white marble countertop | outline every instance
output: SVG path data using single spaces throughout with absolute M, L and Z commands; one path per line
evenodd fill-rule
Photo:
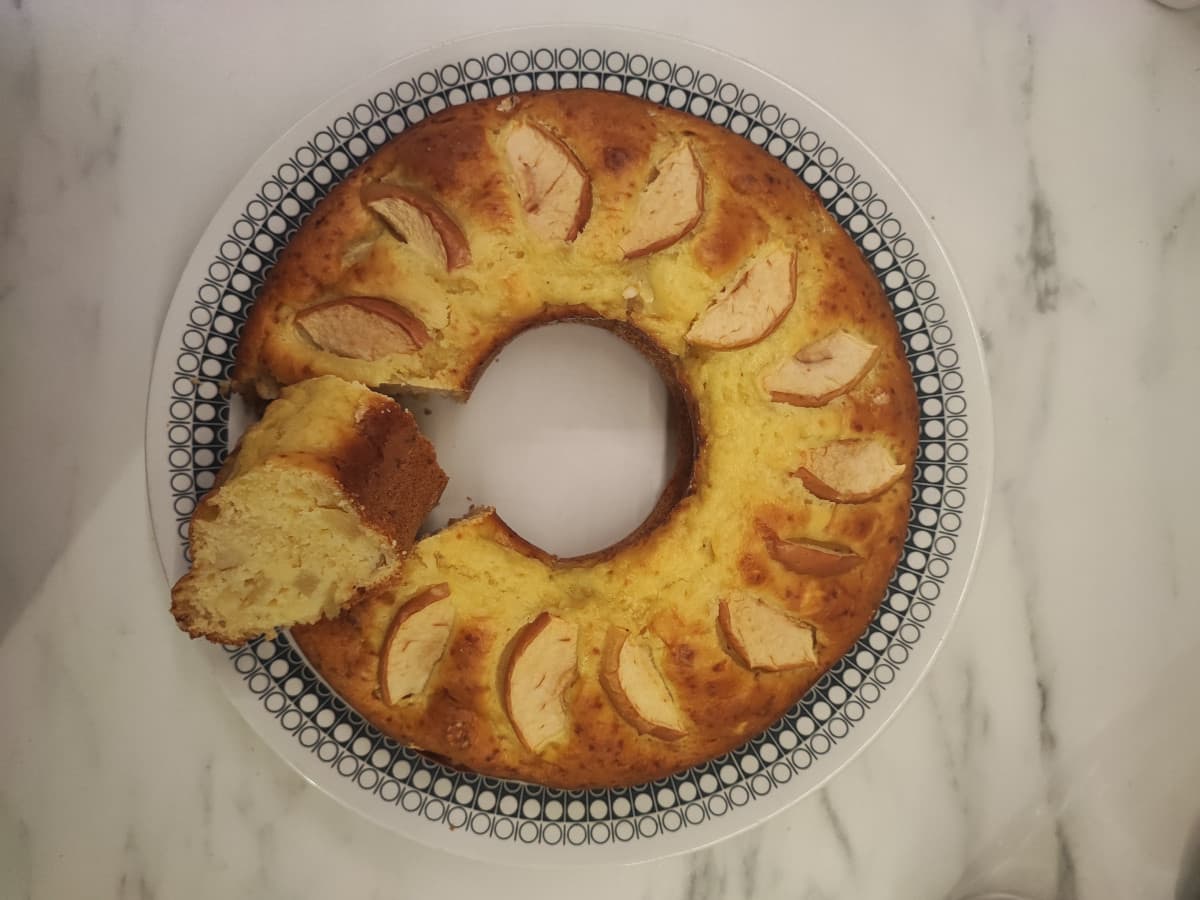
M 428 7 L 418 19 L 396 3 L 205 4 L 4 1 L 0 16 L 0 374 L 6 385 L 0 452 L 0 897 L 370 897 L 937 898 L 980 887 L 1026 890 L 1036 897 L 1176 897 L 1187 840 L 1200 844 L 1200 717 L 1195 684 L 1200 635 L 1196 397 L 1200 374 L 1200 10 L 1176 13 L 1146 0 L 1096 2 L 718 3 L 617 0 L 577 13 L 547 0 Z M 250 733 L 166 615 L 166 585 L 149 536 L 141 426 L 153 346 L 179 271 L 216 206 L 257 155 L 308 108 L 398 56 L 452 37 L 505 25 L 590 20 L 673 32 L 748 59 L 804 90 L 848 123 L 896 172 L 934 221 L 983 328 L 996 405 L 997 478 L 994 508 L 975 583 L 953 634 L 927 680 L 885 733 L 825 789 L 753 832 L 691 856 L 595 874 L 486 867 L 420 848 L 366 823 L 302 781 Z

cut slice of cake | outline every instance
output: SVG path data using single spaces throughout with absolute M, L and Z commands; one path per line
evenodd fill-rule
M 221 643 L 238 644 L 281 628 L 335 616 L 374 589 L 395 577 L 424 517 L 438 501 L 447 481 L 430 443 L 421 435 L 412 416 L 396 402 L 357 383 L 326 375 L 290 386 L 267 408 L 263 418 L 249 429 L 221 471 L 216 486 L 197 504 L 188 533 L 193 568 L 172 589 L 172 612 L 183 631 Z

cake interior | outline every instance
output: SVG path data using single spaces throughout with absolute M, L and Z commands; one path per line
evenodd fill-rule
M 389 537 L 365 525 L 354 503 L 323 470 L 304 468 L 286 460 L 270 460 L 229 482 L 200 506 L 192 526 L 193 570 L 181 584 L 176 604 L 187 605 L 191 595 L 208 598 L 203 606 L 194 605 L 191 611 L 203 627 L 212 626 L 219 631 L 236 622 L 236 631 L 269 632 L 281 622 L 311 623 L 323 616 L 333 616 L 362 588 L 375 585 L 393 572 L 400 557 Z

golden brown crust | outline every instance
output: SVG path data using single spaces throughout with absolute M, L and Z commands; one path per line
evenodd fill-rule
M 378 384 L 467 394 L 503 343 L 530 326 L 579 319 L 615 331 L 646 352 L 672 391 L 674 424 L 680 435 L 680 463 L 671 486 L 643 527 L 619 544 L 577 559 L 560 560 L 521 539 L 485 509 L 416 544 L 397 588 L 378 591 L 339 619 L 292 630 L 302 650 L 336 690 L 383 732 L 449 762 L 487 774 L 568 787 L 615 785 L 649 780 L 728 751 L 775 721 L 853 644 L 873 616 L 902 548 L 916 445 L 917 402 L 898 330 L 877 279 L 856 248 L 797 177 L 759 148 L 688 116 L 610 93 L 574 92 L 469 104 L 424 121 L 381 150 L 326 200 L 284 254 L 246 331 L 235 376 L 242 391 L 326 372 Z M 514 635 L 544 610 L 578 624 L 579 677 L 566 693 L 571 738 L 534 753 L 518 739 L 505 709 L 501 681 Z M 591 216 L 572 244 L 531 239 L 503 152 L 502 136 L 513 121 L 529 121 L 563 139 L 586 172 L 592 193 Z M 431 341 L 416 354 L 368 363 L 329 359 L 290 339 L 294 311 L 333 297 L 368 293 L 409 307 L 429 325 Z M 684 334 L 713 297 L 763 252 L 788 247 L 795 249 L 795 302 L 770 332 L 745 349 L 713 350 L 688 346 Z M 432 674 L 422 701 L 391 708 L 379 700 L 378 657 L 398 606 L 420 586 L 443 581 L 452 585 L 457 617 L 446 653 Z M 614 624 L 635 632 L 644 627 L 661 644 L 660 669 L 689 727 L 672 742 L 641 732 L 618 711 L 599 678 L 607 629 Z M 402 183 L 433 198 L 459 223 L 472 249 L 472 261 L 451 273 L 431 273 L 392 240 L 384 252 L 379 222 L 358 207 L 360 187 L 378 181 Z M 703 212 L 691 230 L 662 250 L 627 260 L 618 245 L 654 164 L 685 139 L 704 173 Z M 817 664 L 778 672 L 750 671 L 732 656 L 717 626 L 720 600 L 734 594 L 756 597 L 815 629 Z M 880 348 L 869 372 L 818 407 L 778 403 L 761 387 L 762 374 L 837 328 Z M 866 502 L 852 505 L 815 497 L 792 474 L 810 448 L 855 437 L 879 442 L 906 468 L 899 480 Z M 781 564 L 764 538 L 764 527 L 781 540 L 804 539 L 854 552 L 858 562 L 827 561 L 822 571 L 799 573 Z
M 393 403 L 371 409 L 358 424 L 360 439 L 347 445 L 334 461 L 338 479 L 361 506 L 364 519 L 392 536 L 401 549 L 411 546 L 425 517 L 437 503 L 447 483 L 447 477 L 438 466 L 434 447 L 418 430 L 410 412 Z M 405 427 L 397 427 L 400 419 L 405 419 Z
M 714 290 L 735 274 L 781 224 L 797 227 L 827 222 L 823 209 L 797 179 L 762 150 L 687 115 L 607 92 L 575 91 L 568 97 L 561 93 L 523 95 L 511 109 L 492 102 L 465 104 L 423 121 L 380 150 L 329 194 L 285 249 L 253 309 L 239 345 L 233 382 L 248 394 L 328 372 L 375 385 L 417 382 L 452 392 L 465 392 L 489 357 L 495 334 L 516 329 L 546 306 L 580 302 L 580 295 L 542 294 L 530 273 L 539 250 L 536 242 L 526 245 L 520 205 L 503 152 L 503 135 L 510 122 L 529 122 L 559 137 L 570 135 L 570 151 L 588 174 L 594 209 L 574 247 L 587 258 L 577 267 L 603 265 L 608 275 L 650 269 L 653 259 L 626 261 L 618 245 L 626 226 L 627 212 L 643 189 L 654 163 L 684 138 L 705 172 L 705 209 L 698 224 L 668 250 L 675 265 L 694 271 Z M 289 325 L 297 311 L 342 294 L 375 294 L 412 308 L 413 297 L 431 290 L 425 271 L 406 256 L 379 248 L 385 228 L 360 200 L 365 185 L 400 180 L 411 190 L 432 197 L 458 222 L 475 252 L 473 262 L 456 271 L 448 282 L 458 303 L 463 289 L 481 290 L 481 279 L 507 286 L 510 296 L 486 328 L 451 321 L 441 337 L 454 343 L 454 363 L 443 367 L 434 347 L 410 359 L 377 364 L 325 358 L 295 338 Z M 603 314 L 641 326 L 647 310 L 635 306 L 619 315 Z M 501 245 L 494 244 L 494 235 L 511 236 Z M 436 366 L 434 378 L 416 378 Z M 390 293 L 361 288 L 386 285 Z M 501 248 L 510 258 L 494 258 Z M 696 313 L 709 297 L 699 297 Z

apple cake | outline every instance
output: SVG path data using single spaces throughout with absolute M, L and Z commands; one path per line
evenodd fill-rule
M 334 616 L 375 589 L 389 584 L 397 575 L 425 515 L 437 501 L 447 481 L 427 440 L 420 434 L 410 413 L 396 402 L 357 383 L 327 375 L 287 387 L 243 437 L 222 468 L 215 486 L 198 504 L 189 527 L 192 568 L 172 589 L 172 611 L 182 630 L 226 644 L 237 644 L 283 627 Z
M 694 117 L 613 93 L 576 91 L 513 96 L 452 107 L 405 131 L 379 150 L 321 201 L 280 257 L 247 323 L 238 351 L 235 385 L 266 400 L 311 377 L 332 375 L 386 391 L 438 392 L 465 398 L 492 356 L 517 332 L 563 318 L 590 322 L 622 334 L 652 358 L 673 393 L 682 454 L 678 474 L 649 520 L 622 543 L 577 559 L 557 558 L 525 542 L 485 507 L 416 542 L 393 581 L 336 617 L 292 629 L 296 642 L 329 684 L 382 732 L 447 762 L 485 774 L 563 787 L 612 786 L 654 779 L 726 752 L 776 720 L 854 643 L 875 613 L 898 558 L 906 531 L 916 439 L 917 403 L 899 334 L 880 285 L 854 244 L 793 172 L 752 143 Z

